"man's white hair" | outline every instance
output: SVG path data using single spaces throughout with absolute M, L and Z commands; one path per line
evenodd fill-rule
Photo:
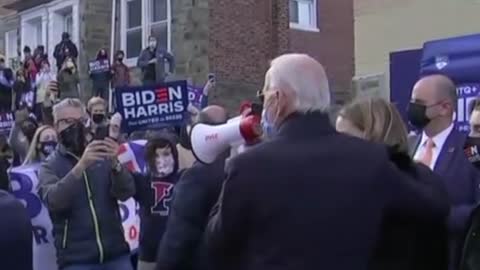
M 284 91 L 292 91 L 294 100 L 293 105 L 295 110 L 303 113 L 315 111 L 327 111 L 330 105 L 330 94 L 328 80 L 323 66 L 313 58 L 305 54 L 285 54 L 278 57 L 272 61 L 267 77 L 269 88 Z
M 85 107 L 81 101 L 79 100 L 81 99 L 73 98 L 66 98 L 61 101 L 53 106 L 53 112 L 52 112 L 55 124 L 57 122 L 59 118 L 59 113 L 66 108 L 75 108 L 79 109 L 84 113 L 86 112 Z

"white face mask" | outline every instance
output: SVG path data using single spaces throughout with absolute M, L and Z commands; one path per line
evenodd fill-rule
M 158 177 L 163 177 L 167 176 L 173 172 L 175 163 L 174 160 L 172 153 L 168 155 L 163 155 L 159 156 L 157 155 L 155 159 L 155 164 L 156 172 Z
M 151 41 L 150 40 L 149 45 L 151 48 L 155 48 L 157 46 L 157 42 L 155 41 Z

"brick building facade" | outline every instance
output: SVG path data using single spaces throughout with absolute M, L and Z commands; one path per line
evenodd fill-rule
M 140 82 L 140 72 L 134 67 L 140 50 L 146 46 L 148 36 L 152 34 L 158 36 L 160 43 L 171 51 L 176 57 L 176 71 L 173 79 L 189 79 L 194 85 L 203 85 L 209 73 L 216 73 L 217 85 L 211 96 L 214 102 L 226 105 L 229 109 L 235 109 L 241 100 L 254 97 L 255 92 L 262 87 L 263 77 L 271 59 L 284 52 L 303 52 L 312 55 L 325 65 L 337 103 L 349 99 L 351 80 L 354 71 L 353 0 L 138 0 L 0 0 L 0 5 L 11 10 L 8 16 L 0 16 L 0 52 L 9 58 L 24 45 L 34 46 L 44 44 L 52 56 L 54 45 L 59 42 L 61 32 L 68 31 L 79 48 L 79 64 L 82 78 L 81 89 L 89 89 L 86 66 L 89 60 L 93 58 L 100 47 L 109 48 L 113 39 L 114 50 L 121 49 L 127 52 L 127 62 L 132 68 L 136 84 Z M 112 21 L 115 28 L 112 32 Z

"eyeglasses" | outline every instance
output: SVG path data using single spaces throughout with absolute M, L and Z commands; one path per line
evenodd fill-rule
M 72 118 L 58 119 L 56 123 L 58 125 L 62 124 L 65 125 L 71 125 L 77 122 L 80 122 L 85 125 L 86 124 L 88 120 L 87 119 L 82 117 L 83 118 Z

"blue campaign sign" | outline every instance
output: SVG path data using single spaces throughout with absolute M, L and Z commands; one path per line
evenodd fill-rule
M 13 126 L 15 120 L 14 119 L 14 114 L 11 112 L 8 112 L 4 113 L 0 113 L 0 134 L 4 135 L 8 135 Z
M 187 113 L 188 101 L 188 93 L 186 81 L 174 81 L 155 86 L 127 87 L 117 88 L 115 93 L 117 104 L 117 110 L 123 117 L 122 127 L 125 132 L 132 132 L 137 130 L 154 129 L 172 125 L 182 125 L 188 118 Z
M 206 106 L 208 97 L 203 94 L 203 88 L 201 87 L 197 87 L 189 85 L 188 86 L 188 90 L 189 102 L 198 109 L 200 110 L 204 108 Z
M 469 132 L 469 105 L 471 101 L 478 97 L 480 89 L 480 83 L 468 83 L 466 84 L 457 85 L 458 105 L 457 103 L 456 121 L 458 130 L 464 132 Z

